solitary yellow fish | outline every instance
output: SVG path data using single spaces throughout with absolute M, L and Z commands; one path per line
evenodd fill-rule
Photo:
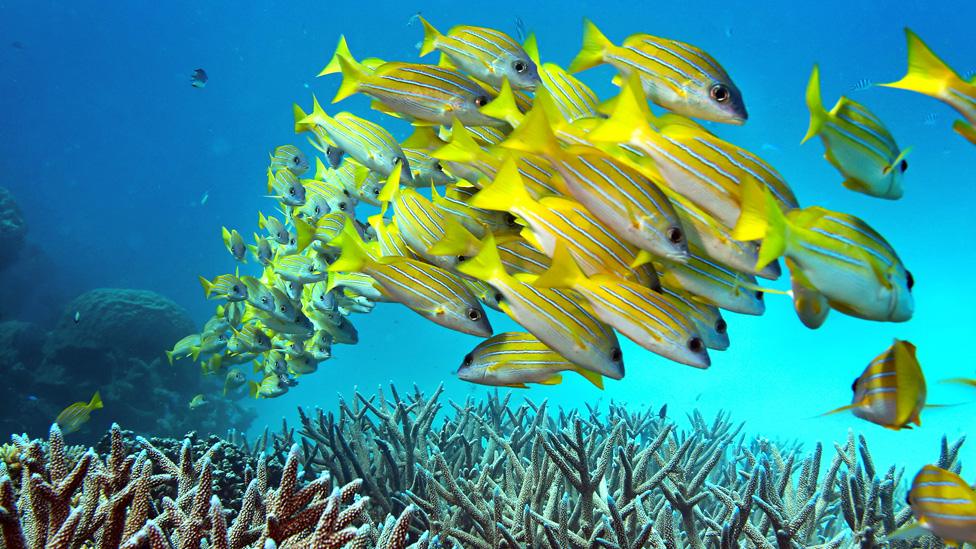
M 97 390 L 89 402 L 80 401 L 72 404 L 67 407 L 56 417 L 55 422 L 65 434 L 76 432 L 90 419 L 90 415 L 92 411 L 103 408 L 103 403 L 100 394 Z
M 893 345 L 872 360 L 861 375 L 853 382 L 852 389 L 854 394 L 852 404 L 832 410 L 828 414 L 849 410 L 856 416 L 889 429 L 896 430 L 911 428 L 910 423 L 920 426 L 920 412 L 925 405 L 926 395 L 926 384 L 916 354 L 916 347 L 909 342 L 896 339 Z

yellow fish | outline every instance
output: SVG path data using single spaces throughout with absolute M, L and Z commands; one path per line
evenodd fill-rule
M 849 410 L 857 417 L 893 430 L 911 428 L 909 424 L 920 426 L 920 412 L 925 405 L 926 395 L 926 384 L 916 354 L 916 347 L 909 342 L 895 339 L 893 345 L 873 359 L 851 386 L 854 394 L 852 404 L 832 410 L 828 414 Z
M 908 72 L 900 81 L 881 85 L 888 87 L 903 89 L 931 96 L 944 102 L 962 114 L 965 119 L 956 121 L 953 126 L 955 130 L 972 143 L 976 145 L 976 78 L 966 81 L 943 61 L 913 32 L 906 28 L 908 55 Z
M 208 404 L 205 395 L 201 394 L 197 394 L 192 398 L 188 404 L 189 410 L 194 410 Z
M 56 417 L 55 421 L 61 429 L 63 433 L 68 434 L 78 431 L 90 418 L 92 411 L 103 408 L 103 403 L 99 393 L 97 390 L 89 402 L 80 401 L 72 404 L 67 407 Z
M 907 500 L 917 521 L 917 526 L 943 539 L 948 547 L 957 547 L 962 543 L 976 543 L 976 491 L 963 479 L 957 474 L 933 465 L 926 465 L 914 478 Z M 896 534 L 888 539 L 899 539 L 903 537 Z
M 530 333 L 522 332 L 508 332 L 495 335 L 483 341 L 465 356 L 456 374 L 462 380 L 483 385 L 522 388 L 527 388 L 527 383 L 538 383 L 544 385 L 554 385 L 562 382 L 561 371 L 573 371 L 580 374 L 598 388 L 603 389 L 603 378 L 598 374 L 581 368 L 552 350 Z

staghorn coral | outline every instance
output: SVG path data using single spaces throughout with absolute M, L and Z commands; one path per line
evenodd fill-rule
M 636 412 L 613 402 L 605 413 L 598 409 L 549 411 L 546 401 L 513 404 L 511 394 L 449 404 L 453 411 L 434 427 L 440 410 L 441 387 L 428 397 L 416 388 L 404 397 L 392 386 L 388 398 L 382 390 L 370 397 L 357 392 L 350 403 L 340 397 L 338 412 L 300 412 L 303 459 L 308 471 L 330 471 L 340 483 L 360 479 L 376 513 L 386 515 L 409 502 L 421 518 L 412 524 L 437 536 L 443 545 L 468 548 L 546 548 L 683 549 L 755 547 L 764 549 L 893 547 L 897 549 L 942 547 L 944 543 L 931 535 L 911 540 L 887 540 L 887 536 L 908 522 L 912 514 L 905 503 L 905 472 L 894 467 L 877 470 L 864 438 L 851 434 L 828 455 L 819 444 L 806 454 L 798 443 L 746 437 L 725 413 L 708 422 L 697 410 L 688 415 L 688 428 L 681 428 L 663 412 Z M 959 470 L 958 453 L 962 440 L 950 444 L 944 439 L 938 464 Z M 287 425 L 281 440 L 291 440 Z
M 410 531 L 417 508 L 407 504 L 400 513 L 375 524 L 367 510 L 370 498 L 358 496 L 362 485 L 357 479 L 338 486 L 325 471 L 309 482 L 300 481 L 300 451 L 297 445 L 290 449 L 278 484 L 269 483 L 265 459 L 260 459 L 243 473 L 239 511 L 228 513 L 220 497 L 214 492 L 220 448 L 231 445 L 218 440 L 195 458 L 192 441 L 185 439 L 175 460 L 144 438 L 136 437 L 136 446 L 127 443 L 120 428 L 114 424 L 109 435 L 107 454 L 99 456 L 92 448 L 73 458 L 66 449 L 60 429 L 53 425 L 47 442 L 13 436 L 23 471 L 18 486 L 4 468 L 0 473 L 0 528 L 3 549 L 148 547 L 154 549 L 213 547 L 219 549 L 294 547 L 317 549 L 405 549 L 412 538 L 411 549 L 425 549 L 437 544 L 428 534 L 412 535 Z M 246 463 L 232 463 L 239 468 Z

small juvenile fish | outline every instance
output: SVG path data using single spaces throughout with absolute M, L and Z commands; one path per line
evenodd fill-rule
M 334 344 L 343 344 L 354 345 L 358 343 L 358 332 L 352 322 L 337 310 L 325 312 L 319 311 L 311 311 L 310 316 L 312 316 L 318 329 L 327 333 L 331 336 Z
M 246 375 L 240 369 L 234 368 L 226 373 L 223 388 L 223 395 L 227 395 L 229 391 L 232 391 L 244 385 L 247 380 Z
M 957 110 L 966 120 L 957 120 L 953 125 L 953 129 L 972 143 L 976 145 L 976 77 L 966 80 L 941 60 L 914 32 L 905 28 L 908 46 L 908 72 L 900 81 L 881 85 L 887 87 L 903 89 L 930 96 L 940 100 Z
M 223 242 L 226 248 L 236 260 L 243 263 L 247 263 L 246 256 L 247 248 L 243 239 L 236 229 L 229 230 L 225 227 L 222 227 L 222 236 Z
M 311 356 L 315 360 L 321 362 L 329 359 L 332 355 L 332 347 L 333 339 L 329 332 L 324 330 L 318 330 L 313 337 L 305 342 L 305 352 Z
M 569 71 L 575 73 L 607 62 L 619 71 L 623 78 L 637 73 L 648 99 L 666 109 L 686 116 L 719 122 L 741 125 L 746 122 L 748 116 L 740 91 L 718 62 L 702 50 L 690 44 L 645 34 L 636 34 L 627 38 L 621 46 L 615 46 L 590 20 L 584 22 L 583 47 L 570 66 Z
M 270 264 L 274 254 L 269 240 L 265 237 L 261 237 L 255 233 L 253 235 L 255 243 L 254 245 L 248 245 L 248 248 L 256 260 L 262 265 L 266 266 Z
M 222 333 L 210 332 L 212 333 L 204 333 L 201 337 L 200 342 L 191 348 L 191 356 L 194 361 L 198 360 L 201 354 L 217 354 L 223 351 L 226 347 L 228 343 L 228 338 L 226 334 Z
M 204 394 L 196 394 L 190 401 L 188 405 L 190 410 L 195 410 L 209 403 L 206 398 Z
M 259 228 L 266 230 L 271 237 L 279 244 L 284 245 L 288 245 L 291 239 L 291 235 L 284 225 L 276 218 L 272 216 L 265 217 L 263 213 L 259 212 Z M 243 245 L 243 238 L 240 243 Z
M 814 66 L 806 92 L 807 105 L 810 111 L 810 125 L 803 142 L 819 135 L 824 144 L 826 159 L 846 177 L 843 184 L 846 188 L 871 196 L 894 200 L 903 196 L 902 178 L 908 167 L 905 157 L 908 151 L 899 148 L 894 138 L 878 117 L 862 105 L 846 97 L 841 97 L 830 112 L 826 110 L 821 98 L 818 66 Z
M 896 339 L 892 345 L 872 360 L 859 377 L 852 383 L 853 399 L 851 404 L 826 413 L 830 414 L 849 410 L 856 416 L 891 430 L 910 429 L 910 424 L 921 425 L 920 412 L 925 407 L 926 395 L 926 383 L 916 356 L 916 347 L 909 342 Z
M 268 334 L 261 329 L 258 325 L 253 323 L 245 326 L 240 330 L 233 329 L 233 336 L 228 343 L 228 351 L 235 353 L 260 353 L 271 349 L 272 345 L 272 341 Z
M 95 410 L 103 408 L 103 402 L 97 390 L 89 402 L 80 401 L 72 404 L 67 407 L 56 417 L 55 422 L 60 428 L 64 434 L 69 434 L 78 431 L 90 418 L 91 413 Z
M 80 322 L 80 312 L 78 311 L 77 310 L 73 318 L 74 323 L 76 324 Z
M 275 398 L 283 395 L 288 392 L 289 386 L 281 376 L 277 374 L 268 374 L 262 379 L 260 383 L 253 381 L 249 382 L 249 393 L 252 398 Z
M 957 547 L 964 543 L 976 544 L 976 490 L 957 474 L 933 465 L 926 465 L 915 477 L 906 499 L 920 529 L 942 538 L 947 547 Z M 901 539 L 900 536 L 889 536 L 889 539 Z
M 284 145 L 276 148 L 272 155 L 271 169 L 275 171 L 286 169 L 290 171 L 297 176 L 301 176 L 310 169 L 310 165 L 304 153 L 294 145 Z
M 490 28 L 467 26 L 455 26 L 445 35 L 436 30 L 427 20 L 418 16 L 424 27 L 424 38 L 420 52 L 421 58 L 437 49 L 448 57 L 453 65 L 462 71 L 481 81 L 493 86 L 501 86 L 506 78 L 515 89 L 534 90 L 540 81 L 536 65 L 523 48 L 507 34 Z
M 205 70 L 201 68 L 197 68 L 191 73 L 190 78 L 191 85 L 195 88 L 204 88 L 208 80 L 208 76 Z
M 248 296 L 247 288 L 240 279 L 233 275 L 227 274 L 217 276 L 212 282 L 208 280 L 204 277 L 200 275 L 199 280 L 204 290 L 207 299 L 214 297 L 225 299 L 231 302 L 237 302 L 246 300 Z
M 456 374 L 462 380 L 483 385 L 526 388 L 528 383 L 538 383 L 544 385 L 556 385 L 562 382 L 561 372 L 570 371 L 578 373 L 598 388 L 603 389 L 603 378 L 598 374 L 581 368 L 552 350 L 530 333 L 522 332 L 507 332 L 492 336 L 479 344 L 463 358 L 461 365 Z
M 318 282 L 326 279 L 327 275 L 325 271 L 320 271 L 315 260 L 307 256 L 301 255 L 290 255 L 277 258 L 272 262 L 271 267 L 277 275 L 285 280 L 304 284 Z
M 174 345 L 173 349 L 165 352 L 165 354 L 170 365 L 174 363 L 174 358 L 183 358 L 191 355 L 193 347 L 200 345 L 201 334 L 191 334 L 182 338 Z

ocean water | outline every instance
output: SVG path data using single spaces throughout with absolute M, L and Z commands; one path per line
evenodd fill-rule
M 293 143 L 313 152 L 292 130 L 292 102 L 308 107 L 313 93 L 325 100 L 335 92 L 339 78 L 315 78 L 343 33 L 356 56 L 414 60 L 423 29 L 410 18 L 418 11 L 443 31 L 458 23 L 488 26 L 514 33 L 516 17 L 538 36 L 543 59 L 567 65 L 579 48 L 583 17 L 591 18 L 614 41 L 640 31 L 696 44 L 719 59 L 741 89 L 751 117 L 745 127 L 708 126 L 719 135 L 762 156 L 785 176 L 803 205 L 818 205 L 862 216 L 892 243 L 916 279 L 914 319 L 902 324 L 868 322 L 833 313 L 821 330 L 809 331 L 796 320 L 788 298 L 771 294 L 761 318 L 726 313 L 732 344 L 728 351 L 712 353 L 712 368 L 702 371 L 670 363 L 622 339 L 628 375 L 600 391 L 570 374 L 562 385 L 521 391 L 528 397 L 567 407 L 615 399 L 636 408 L 668 406 L 673 416 L 698 408 L 709 414 L 726 409 L 751 432 L 811 444 L 844 439 L 849 428 L 865 435 L 879 464 L 900 463 L 912 470 L 937 458 L 941 436 L 958 437 L 973 431 L 976 392 L 938 383 L 947 377 L 976 376 L 973 280 L 976 230 L 976 148 L 950 130 L 957 115 L 942 103 L 909 92 L 880 88 L 851 91 L 859 81 L 884 82 L 899 79 L 906 69 L 903 27 L 909 26 L 961 73 L 976 69 L 976 45 L 972 40 L 973 3 L 835 2 L 788 7 L 780 3 L 493 2 L 474 6 L 459 2 L 334 4 L 319 2 L 242 3 L 238 2 L 93 3 L 0 1 L 0 183 L 14 194 L 30 227 L 30 238 L 51 260 L 25 287 L 35 299 L 18 301 L 11 317 L 49 320 L 59 314 L 64 300 L 95 287 L 139 288 L 159 292 L 186 308 L 201 326 L 214 309 L 201 293 L 196 275 L 216 276 L 235 267 L 220 240 L 221 225 L 256 232 L 257 212 L 275 209 L 264 190 L 268 153 L 277 145 Z M 335 346 L 333 358 L 282 398 L 249 403 L 259 414 L 252 431 L 295 417 L 296 405 L 334 409 L 337 397 L 391 382 L 431 390 L 441 382 L 454 400 L 490 390 L 456 380 L 453 372 L 478 339 L 440 328 L 398 305 L 379 304 L 371 314 L 352 317 L 361 338 L 357 346 Z M 825 103 L 847 93 L 881 116 L 902 146 L 913 146 L 903 199 L 890 203 L 842 189 L 839 174 L 823 160 L 818 140 L 799 146 L 808 120 L 803 94 L 811 65 L 819 62 Z M 929 402 L 959 406 L 925 410 L 922 428 L 893 432 L 844 414 L 819 417 L 822 412 L 849 403 L 851 380 L 894 338 L 912 340 L 929 382 Z M 403 139 L 409 126 L 370 109 L 364 97 L 353 97 L 340 107 L 383 124 Z M 581 76 L 603 98 L 615 93 L 608 67 Z M 201 66 L 211 77 L 205 89 L 191 88 L 187 75 Z M 502 315 L 491 313 L 495 333 L 518 328 Z M 963 447 L 963 461 L 976 463 L 976 443 Z M 361 204 L 360 219 L 375 211 Z

